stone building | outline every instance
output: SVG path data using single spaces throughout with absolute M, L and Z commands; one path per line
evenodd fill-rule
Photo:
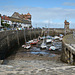
M 64 25 L 65 33 L 68 33 L 70 31 L 69 28 L 70 23 L 68 22 L 66 21 L 68 20 L 65 20 Z
M 66 21 L 68 20 L 65 20 L 64 24 L 65 22 L 64 28 L 67 30 L 69 30 L 69 25 L 70 23 Z
M 26 28 L 24 27 L 28 28 L 31 28 L 32 26 L 31 18 L 31 14 L 30 13 L 24 14 L 19 14 L 18 12 L 14 12 L 14 13 L 11 17 L 11 21 L 17 22 L 15 21 L 17 21 L 21 23 L 22 23 L 22 27 Z
M 30 13 L 24 14 L 19 14 L 18 12 L 14 12 L 14 14 L 10 17 L 17 18 L 25 20 L 30 20 L 31 22 L 31 14 Z

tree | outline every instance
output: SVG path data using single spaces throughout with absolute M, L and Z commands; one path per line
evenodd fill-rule
M 3 27 L 7 27 L 7 29 L 10 25 L 11 24 L 3 23 L 5 21 L 1 20 L 1 24 Z

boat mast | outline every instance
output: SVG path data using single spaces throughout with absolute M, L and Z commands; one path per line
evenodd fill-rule
M 48 28 L 48 37 L 49 35 L 49 27 L 50 23 L 49 21 Z
M 24 29 L 24 34 L 25 44 L 26 42 L 26 38 L 25 27 Z

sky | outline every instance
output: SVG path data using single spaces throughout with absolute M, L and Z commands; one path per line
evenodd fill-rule
M 32 16 L 32 23 L 33 27 L 43 27 L 58 28 L 64 28 L 64 24 L 65 18 L 69 23 L 70 21 L 70 28 L 75 28 L 75 0 L 0 0 L 0 14 L 10 16 L 15 12 L 17 12 L 21 14 L 23 14 L 21 13 L 25 14 L 29 12 Z

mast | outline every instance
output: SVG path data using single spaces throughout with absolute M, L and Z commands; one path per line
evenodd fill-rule
M 24 29 L 24 38 L 26 44 L 26 38 L 25 27 Z
M 48 37 L 49 35 L 49 27 L 50 23 L 49 21 L 48 28 Z

